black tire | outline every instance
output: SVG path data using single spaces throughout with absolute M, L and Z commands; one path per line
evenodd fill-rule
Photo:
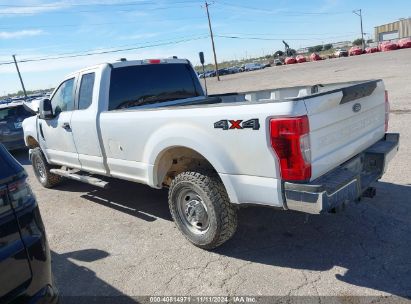
M 51 174 L 50 169 L 55 168 L 49 164 L 45 158 L 40 148 L 36 148 L 32 150 L 31 159 L 34 173 L 37 179 L 42 185 L 43 187 L 47 188 L 51 188 L 61 183 L 64 178 L 60 176 L 52 173 Z
M 230 202 L 226 191 L 219 177 L 215 174 L 206 172 L 202 173 L 196 172 L 183 172 L 175 177 L 170 186 L 168 198 L 170 211 L 174 221 L 181 232 L 191 243 L 198 247 L 205 249 L 214 249 L 230 239 L 235 233 L 237 226 L 237 218 L 236 209 Z M 190 211 L 188 206 L 193 202 L 200 208 L 199 214 L 204 215 L 200 212 L 206 212 L 207 222 L 207 227 L 199 226 L 192 225 L 186 218 L 194 215 L 197 217 L 197 208 L 191 206 L 191 209 L 195 209 L 195 212 Z M 184 197 L 185 202 L 181 201 L 182 197 L 188 191 L 191 195 Z M 191 198 L 193 192 L 197 195 L 197 199 Z M 182 213 L 181 205 L 186 207 Z M 203 227 L 204 231 L 197 231 Z

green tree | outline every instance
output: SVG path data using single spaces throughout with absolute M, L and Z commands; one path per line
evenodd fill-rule
M 318 46 L 314 46 L 314 52 L 319 52 L 323 50 L 323 45 L 316 45 Z
M 352 43 L 353 45 L 358 46 L 362 46 L 364 40 L 361 38 L 357 38 L 359 39 L 355 39 Z
M 331 44 L 325 44 L 323 48 L 325 51 L 329 50 L 334 46 Z
M 284 52 L 280 50 L 279 50 L 275 52 L 274 55 L 276 57 L 280 57 L 284 55 Z

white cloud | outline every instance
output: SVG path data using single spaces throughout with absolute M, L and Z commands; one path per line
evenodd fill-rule
M 13 4 L 6 5 L 0 9 L 0 17 L 11 17 L 25 15 L 34 15 L 48 12 L 61 10 L 75 7 L 80 8 L 86 8 L 90 6 L 97 5 L 123 5 L 126 9 L 130 8 L 130 12 L 135 16 L 145 16 L 149 14 L 145 12 L 138 12 L 132 10 L 134 4 L 151 4 L 151 2 L 144 0 L 135 1 L 131 4 L 122 0 L 99 0 L 89 1 L 85 2 L 80 0 L 72 0 L 68 2 L 62 1 L 58 1 L 46 3 L 38 2 L 33 2 L 33 4 L 22 5 L 16 4 L 14 7 Z
M 43 35 L 45 32 L 42 30 L 37 30 L 32 29 L 34 30 L 30 30 L 10 31 L 8 32 L 4 31 L 0 32 L 0 39 L 11 39 L 16 38 L 29 37 Z
M 53 2 L 46 4 L 42 5 L 38 5 L 16 6 L 12 6 L 0 9 L 0 17 L 3 16 L 13 16 L 26 15 L 31 15 L 58 10 L 69 7 L 71 5 L 63 2 Z

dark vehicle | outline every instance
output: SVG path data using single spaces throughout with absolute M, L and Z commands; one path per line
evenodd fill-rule
M 212 77 L 216 77 L 216 71 L 209 71 L 205 73 L 205 77 L 207 78 Z
M 0 144 L 0 303 L 58 303 L 58 294 L 52 281 L 50 253 L 45 231 L 36 200 L 26 181 L 26 173 L 19 163 L 8 153 L 4 146 Z
M 25 148 L 22 125 L 23 120 L 28 117 L 32 116 L 33 114 L 26 110 L 21 102 L 13 102 L 9 103 L 0 105 L 0 142 L 9 150 L 13 150 L 18 149 Z
M 221 76 L 231 74 L 229 70 L 225 68 L 221 69 L 219 69 L 218 72 L 219 76 Z
M 234 67 L 231 67 L 227 69 L 230 75 L 231 74 L 235 74 L 240 72 L 240 67 L 236 66 L 232 66 Z

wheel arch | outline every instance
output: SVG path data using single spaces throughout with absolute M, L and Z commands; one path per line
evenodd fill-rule
M 38 142 L 33 136 L 29 135 L 27 136 L 26 136 L 25 140 L 26 146 L 30 148 L 31 149 L 33 149 L 41 146 L 39 144 Z
M 158 154 L 154 162 L 153 168 L 150 179 L 152 182 L 154 187 L 159 188 L 163 186 L 169 186 L 176 175 L 186 171 L 201 171 L 208 170 L 217 174 L 223 170 L 221 163 L 211 160 L 203 154 L 188 146 L 179 145 L 165 148 Z M 226 180 L 221 179 L 222 182 L 226 190 L 231 202 L 237 202 L 237 195 L 233 190 L 233 186 Z
M 194 149 L 186 146 L 179 145 L 165 148 L 158 154 L 154 162 L 153 171 L 153 180 L 154 184 L 160 187 L 164 182 L 167 177 L 167 174 L 171 174 L 173 171 L 176 175 L 182 172 L 197 168 L 207 169 L 213 171 L 217 173 L 217 170 L 205 156 L 198 152 Z M 167 185 L 170 183 L 164 183 Z

